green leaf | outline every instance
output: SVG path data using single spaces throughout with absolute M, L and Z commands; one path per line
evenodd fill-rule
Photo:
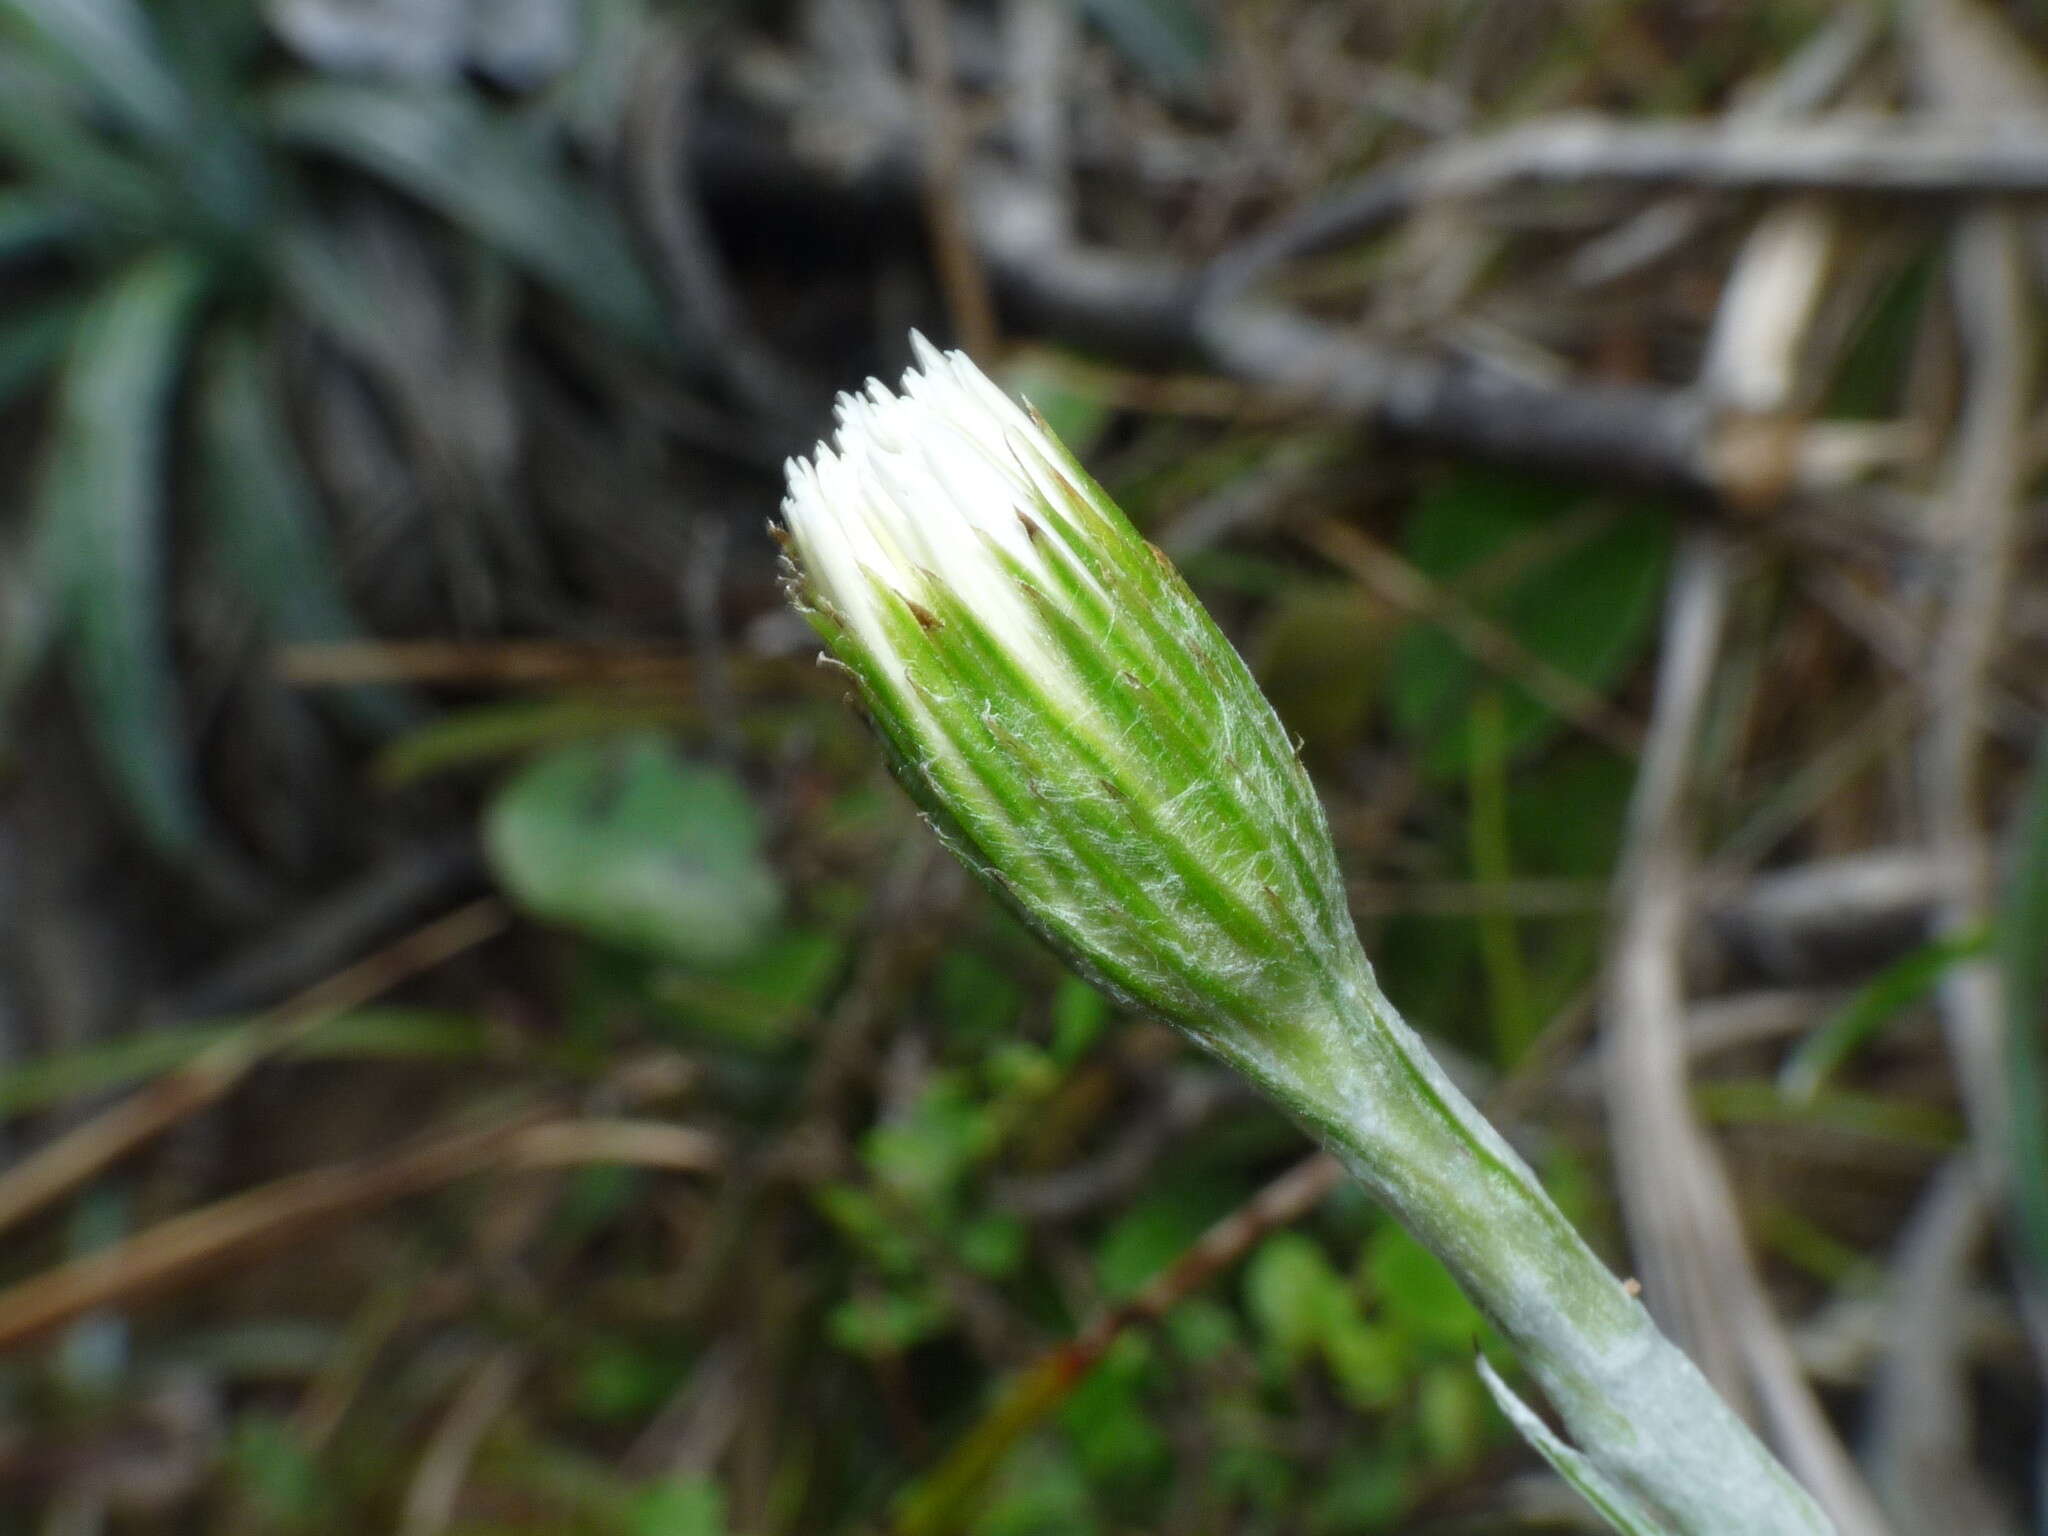
M 1050 1006 L 1052 1030 L 1051 1053 L 1060 1066 L 1071 1066 L 1081 1059 L 1101 1035 L 1113 1017 L 1113 1005 L 1101 992 L 1076 976 L 1063 975 L 1055 987 Z
M 1296 1364 L 1322 1349 L 1326 1341 L 1357 1319 L 1356 1306 L 1342 1278 L 1332 1268 L 1320 1245 L 1303 1233 L 1284 1230 L 1265 1239 L 1249 1261 L 1245 1281 L 1247 1308 L 1270 1347 L 1287 1363 Z
M 610 209 L 554 169 L 547 146 L 458 93 L 306 82 L 286 86 L 269 99 L 269 118 L 276 131 L 293 144 L 333 156 L 392 183 L 497 250 L 615 334 L 657 351 L 665 348 L 667 331 L 661 303 Z
M 1998 953 L 2003 972 L 2007 1015 L 2006 1066 L 2011 1095 L 2011 1164 L 2013 1171 L 2017 1244 L 2034 1286 L 2048 1293 L 2048 1068 L 2044 1068 L 2044 1031 L 2048 1031 L 2048 731 L 2036 749 L 2030 780 L 2014 824 L 2011 873 L 1998 923 Z
M 60 619 L 77 633 L 73 656 L 86 719 L 102 759 L 142 830 L 159 851 L 182 860 L 196 855 L 202 842 L 203 819 L 189 776 L 170 654 L 166 604 L 163 443 L 186 336 L 207 286 L 206 268 L 182 252 L 147 257 L 114 280 L 81 314 L 62 378 L 38 513 L 61 585 Z
M 1363 1266 L 1373 1295 L 1394 1327 L 1419 1343 L 1462 1355 L 1487 1331 L 1484 1321 L 1440 1261 L 1398 1225 L 1388 1222 L 1376 1227 L 1367 1245 Z
M 1778 1079 L 1779 1091 L 1793 1103 L 1811 1104 L 1825 1083 L 1844 1063 L 1877 1036 L 1903 1010 L 1927 994 L 1954 964 L 1985 953 L 1991 946 L 1987 933 L 1948 936 L 1921 946 L 1884 968 L 1804 1038 L 1783 1064 Z
M 635 953 L 688 965 L 713 966 L 737 961 L 765 941 L 782 906 L 781 885 L 761 857 L 759 817 L 738 783 L 724 771 L 685 763 L 659 735 L 636 734 L 561 748 L 528 766 L 500 791 L 486 815 L 485 845 L 494 869 L 510 896 L 533 915 Z
M 811 1017 L 842 966 L 846 945 L 836 935 L 822 930 L 802 929 L 777 935 L 747 957 L 727 966 L 664 970 L 649 984 L 653 1000 L 683 1026 L 713 1034 L 727 1042 L 756 1049 L 771 1049 L 787 1042 Z
M 575 741 L 678 722 L 695 712 L 686 703 L 658 696 L 639 698 L 597 694 L 525 700 L 458 710 L 425 723 L 391 744 L 377 760 L 377 775 L 386 786 L 399 787 L 436 774 Z
M 0 52 L 0 156 L 13 160 L 58 193 L 133 227 L 154 227 L 175 216 L 178 204 L 171 183 L 155 168 L 110 145 L 90 125 L 90 103 L 76 87 L 17 52 Z
M 9 188 L 0 191 L 0 264 L 35 254 L 77 232 L 83 222 L 81 212 L 75 206 L 35 191 Z
M 213 350 L 205 376 L 203 421 L 208 507 L 224 564 L 262 611 L 272 631 L 281 639 L 301 643 L 343 640 L 361 632 L 337 577 L 339 561 L 326 536 L 317 496 L 278 408 L 279 387 L 268 357 L 254 337 L 240 332 L 224 337 Z M 406 711 L 390 690 L 344 689 L 339 695 L 366 725 L 380 729 L 397 725 Z
M 1613 1529 L 1627 1536 L 1678 1536 L 1677 1532 L 1642 1505 L 1633 1495 L 1616 1484 L 1581 1453 L 1567 1444 L 1507 1386 L 1483 1355 L 1476 1360 L 1477 1370 L 1497 1406 L 1523 1436 L 1567 1483 L 1579 1492 Z
M 1537 657 L 1594 690 L 1609 688 L 1640 658 L 1652 633 L 1670 542 L 1669 517 L 1660 506 L 1640 506 L 1560 548 L 1542 549 L 1524 563 L 1517 549 L 1553 530 L 1578 501 L 1573 489 L 1528 476 L 1466 468 L 1422 500 L 1408 526 L 1405 553 L 1418 569 L 1454 590 Z M 1445 780 L 1460 777 L 1471 757 L 1467 736 L 1474 697 L 1483 688 L 1499 686 L 1503 692 L 1502 746 L 1513 755 L 1549 736 L 1556 718 L 1511 678 L 1495 678 L 1439 628 L 1418 624 L 1398 642 L 1391 670 L 1391 710 L 1397 728 L 1423 748 L 1430 773 Z
M 181 138 L 189 122 L 189 106 L 182 88 L 164 64 L 144 12 L 131 0 L 0 0 L 0 14 L 10 12 L 24 20 L 129 128 L 145 139 Z
M 723 1493 L 717 1483 L 704 1475 L 692 1474 L 666 1478 L 645 1489 L 635 1502 L 627 1525 L 632 1536 L 727 1536 Z

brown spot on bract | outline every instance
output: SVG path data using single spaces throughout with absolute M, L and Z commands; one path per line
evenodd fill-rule
M 904 602 L 921 627 L 928 632 L 936 631 L 942 624 L 933 613 L 915 600 L 905 597 Z

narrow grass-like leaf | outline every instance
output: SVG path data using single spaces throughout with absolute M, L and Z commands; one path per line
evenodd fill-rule
M 0 264 L 36 254 L 76 232 L 83 220 L 81 211 L 75 204 L 31 190 L 0 189 Z
M 248 1033 L 254 1022 L 246 1019 L 140 1031 L 102 1044 L 11 1065 L 0 1084 L 0 1122 L 150 1079 L 186 1065 L 213 1048 Z M 284 1058 L 300 1060 L 474 1060 L 490 1055 L 491 1033 L 483 1021 L 467 1015 L 412 1008 L 367 1008 L 333 1017 L 284 1049 Z
M 203 419 L 208 507 L 223 562 L 261 609 L 274 635 L 286 641 L 306 643 L 346 639 L 361 632 L 338 577 L 338 560 L 326 537 L 317 496 L 278 407 L 278 390 L 269 359 L 256 337 L 240 331 L 224 337 L 211 351 L 205 375 Z M 396 726 L 404 717 L 403 706 L 389 690 L 351 688 L 337 695 L 366 724 L 378 729 Z
M 63 373 L 39 508 L 62 583 L 61 620 L 77 634 L 73 658 L 87 723 L 106 767 L 150 842 L 167 854 L 188 859 L 200 849 L 203 821 L 188 773 L 170 657 L 165 594 L 163 440 L 188 330 L 207 284 L 205 267 L 183 252 L 149 256 L 114 280 L 83 312 Z
M 163 62 L 147 17 L 133 0 L 0 0 L 0 12 L 19 15 L 130 128 L 147 137 L 181 136 L 191 116 L 184 92 Z
M 1952 965 L 1987 952 L 1989 937 L 1981 932 L 1943 937 L 1913 950 L 1881 971 L 1801 1041 L 1785 1062 L 1779 1074 L 1779 1090 L 1790 1101 L 1809 1104 L 1825 1083 L 1849 1058 L 1875 1038 L 1904 1009 L 1928 993 Z
M 470 98 L 450 92 L 426 92 L 301 82 L 271 96 L 268 117 L 287 141 L 328 154 L 389 181 L 491 246 L 614 333 L 650 348 L 661 349 L 666 332 L 660 300 L 610 210 L 554 169 L 546 145 L 487 113 Z
M 90 108 L 81 91 L 17 54 L 0 53 L 0 156 L 12 160 L 62 194 L 131 226 L 151 226 L 172 216 L 176 206 L 172 188 L 156 170 L 113 146 L 87 126 Z
M 1617 1531 L 1626 1536 L 1674 1536 L 1673 1529 L 1640 1504 L 1633 1496 L 1603 1475 L 1589 1459 L 1566 1443 L 1511 1390 L 1483 1355 L 1476 1358 L 1477 1371 L 1496 1405 L 1527 1442 Z
M 144 137 L 158 139 L 181 137 L 189 123 L 189 105 L 182 87 L 164 63 L 146 16 L 133 0 L 0 0 L 0 12 L 19 16 L 132 130 Z
M 481 705 L 445 714 L 425 723 L 390 744 L 376 761 L 376 777 L 385 787 L 399 787 L 439 773 L 493 763 L 499 759 L 596 736 L 679 725 L 698 713 L 687 701 L 663 694 L 640 697 L 603 694 L 579 694 L 559 697 Z

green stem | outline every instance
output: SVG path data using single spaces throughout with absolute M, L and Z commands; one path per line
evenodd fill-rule
M 1571 1227 L 1522 1160 L 1451 1082 L 1381 994 L 1360 954 L 1346 1015 L 1327 1028 L 1293 1032 L 1280 1050 L 1264 1053 L 1255 1043 L 1230 1052 L 1234 1064 L 1285 1104 L 1446 1267 L 1510 1344 L 1598 1475 L 1655 1514 L 1675 1536 L 1828 1536 L 1833 1527 L 1807 1495 Z

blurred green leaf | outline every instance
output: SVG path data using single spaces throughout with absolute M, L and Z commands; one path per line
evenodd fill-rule
M 237 1420 L 226 1451 L 227 1473 L 252 1511 L 260 1516 L 268 1528 L 300 1529 L 314 1522 L 328 1500 L 329 1490 L 325 1487 L 317 1463 L 300 1434 L 289 1423 L 267 1412 L 251 1409 Z
M 1641 656 L 1651 636 L 1670 543 L 1669 513 L 1655 504 L 1641 506 L 1564 548 L 1538 557 L 1507 579 L 1461 595 L 1537 657 L 1596 691 L 1611 687 Z M 1434 626 L 1416 625 L 1397 642 L 1391 669 L 1391 705 L 1395 725 L 1422 749 L 1432 775 L 1456 779 L 1471 759 L 1467 738 L 1473 698 L 1485 686 L 1503 689 L 1503 748 L 1516 754 L 1547 736 L 1556 722 L 1546 707 L 1509 679 L 1497 679 L 1448 636 Z M 1462 467 L 1421 500 L 1406 532 L 1405 553 L 1419 570 L 1453 589 L 1484 565 L 1511 560 L 1516 544 L 1541 533 L 1570 511 L 1579 498 L 1573 489 L 1531 476 Z
M 908 1288 L 900 1290 L 865 1290 L 834 1306 L 828 1318 L 828 1331 L 834 1343 L 848 1353 L 871 1358 L 897 1355 L 944 1330 L 949 1317 L 942 1300 L 930 1292 Z
M 38 253 L 46 246 L 66 239 L 80 228 L 83 219 L 77 206 L 34 190 L 0 188 L 0 264 Z
M 754 953 L 728 966 L 665 970 L 649 984 L 655 1001 L 681 1024 L 757 1050 L 785 1044 L 811 1017 L 842 966 L 846 945 L 827 931 L 807 929 L 780 934 Z
M 1091 985 L 1075 976 L 1064 974 L 1056 984 L 1050 1007 L 1052 1028 L 1051 1052 L 1056 1062 L 1064 1067 L 1074 1064 L 1091 1048 L 1112 1019 L 1114 1010 L 1111 1002 Z
M 648 1487 L 636 1500 L 628 1524 L 632 1536 L 727 1536 L 723 1491 L 709 1477 L 693 1474 L 668 1477 Z
M 398 787 L 435 774 L 597 736 L 612 736 L 631 729 L 677 723 L 695 713 L 687 703 L 663 696 L 623 697 L 608 693 L 524 700 L 456 710 L 425 723 L 391 744 L 377 759 L 377 775 L 387 786 Z
M 2044 1067 L 2044 1034 L 2048 1034 L 2048 732 L 2044 732 L 2035 751 L 2029 783 L 2013 825 L 2010 875 L 1996 929 L 2007 1011 L 2006 1072 L 2011 1094 L 2012 1162 L 2019 1248 L 2035 1291 L 2048 1295 L 2048 1067 Z
M 1343 1279 L 1332 1268 L 1320 1244 L 1302 1232 L 1281 1231 L 1264 1240 L 1249 1261 L 1244 1282 L 1247 1308 L 1270 1348 L 1287 1364 L 1297 1364 L 1320 1351 L 1326 1339 L 1356 1318 L 1356 1305 Z
M 24 20 L 130 129 L 145 140 L 182 138 L 190 120 L 185 92 L 164 64 L 144 11 L 131 0 L 0 0 L 0 16 L 10 12 Z
M 48 184 L 42 191 L 71 199 L 136 229 L 159 227 L 174 217 L 178 206 L 173 185 L 161 171 L 110 145 L 90 127 L 91 106 L 72 85 L 16 52 L 0 52 L 0 154 Z
M 1069 1449 L 1032 1443 L 1010 1458 L 996 1489 L 981 1500 L 971 1514 L 973 1536 L 1095 1536 L 1104 1528 L 1092 1508 L 1091 1492 L 1085 1472 Z
M 224 564 L 261 609 L 276 637 L 299 644 L 351 638 L 360 632 L 338 577 L 339 561 L 327 537 L 313 486 L 278 408 L 280 390 L 269 358 L 255 337 L 237 331 L 221 338 L 212 349 L 204 383 L 203 427 L 207 474 L 207 501 Z M 390 690 L 351 688 L 338 695 L 368 726 L 391 729 L 405 716 L 405 709 Z
M 1804 1037 L 1784 1061 L 1778 1077 L 1779 1090 L 1790 1102 L 1810 1104 L 1829 1078 L 1909 1006 L 1927 994 L 1953 965 L 1989 951 L 1990 935 L 1979 933 L 1952 936 L 1927 943 L 1888 965 Z
M 992 1148 L 996 1127 L 991 1110 L 956 1073 L 936 1074 L 904 1114 L 873 1127 L 862 1140 L 862 1157 L 878 1182 L 909 1207 L 933 1216 L 975 1165 Z
M 1693 1098 L 1704 1115 L 1715 1123 L 1796 1125 L 1938 1151 L 1949 1151 L 1961 1143 L 1965 1132 L 1961 1121 L 1951 1112 L 1915 1101 L 1844 1090 L 1820 1090 L 1801 1102 L 1788 1101 L 1775 1084 L 1764 1080 L 1724 1080 L 1701 1083 L 1694 1090 Z
M 1063 366 L 1058 355 L 1039 348 L 1026 348 L 1008 360 L 999 378 L 1006 392 L 1027 401 L 1075 456 L 1085 459 L 1112 419 L 1112 412 L 1099 396 L 1073 387 L 1073 369 Z
M 552 167 L 547 147 L 462 94 L 301 81 L 282 88 L 268 99 L 269 120 L 282 137 L 298 146 L 330 154 L 401 188 L 513 261 L 616 335 L 657 351 L 666 347 L 667 329 L 661 303 L 610 209 Z
M 1441 1263 L 1403 1229 L 1390 1221 L 1376 1226 L 1366 1246 L 1362 1267 L 1373 1296 L 1391 1323 L 1411 1339 L 1463 1358 L 1487 1331 L 1486 1324 Z
M 1095 1259 L 1099 1285 L 1112 1300 L 1123 1301 L 1134 1295 L 1153 1275 L 1184 1253 L 1217 1217 L 1229 1208 L 1229 1195 L 1224 1192 L 1189 1183 L 1150 1194 L 1118 1217 L 1097 1245 Z
M 1084 11 L 1134 66 L 1148 76 L 1155 87 L 1168 91 L 1189 91 L 1202 82 L 1214 49 L 1208 20 L 1186 0 L 1084 0 Z
M 47 530 L 62 587 L 61 619 L 78 637 L 73 654 L 86 720 L 104 762 L 143 831 L 161 852 L 186 860 L 196 855 L 203 840 L 203 819 L 191 780 L 171 661 L 166 606 L 163 443 L 189 328 L 207 289 L 208 272 L 189 255 L 173 252 L 148 257 L 114 280 L 81 314 L 63 373 L 37 515 Z
M 766 940 L 783 903 L 779 880 L 761 858 L 760 818 L 735 778 L 721 770 L 688 764 L 658 735 L 636 734 L 560 748 L 523 769 L 497 794 L 485 818 L 485 845 L 495 872 L 513 899 L 535 916 L 638 954 L 688 965 L 718 965 L 737 961 Z
M 1143 1475 L 1164 1465 L 1170 1448 L 1147 1408 L 1142 1394 L 1151 1363 L 1151 1348 L 1143 1336 L 1127 1332 L 1119 1337 L 1092 1372 L 1074 1388 L 1058 1415 L 1082 1463 L 1096 1479 L 1124 1479 Z

